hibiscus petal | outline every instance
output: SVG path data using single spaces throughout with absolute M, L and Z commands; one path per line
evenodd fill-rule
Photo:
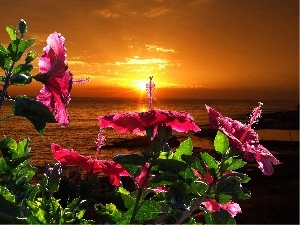
M 215 110 L 208 106 L 206 106 L 207 111 L 209 116 L 209 120 L 213 128 L 218 129 L 221 131 L 229 138 L 231 147 L 237 150 L 244 152 L 244 158 L 251 161 L 255 158 L 259 165 L 259 167 L 265 175 L 271 175 L 273 172 L 273 168 L 272 164 L 275 165 L 281 163 L 265 148 L 259 144 L 259 139 L 258 135 L 251 127 L 252 123 L 257 121 L 261 114 L 261 109 L 262 103 L 259 103 L 259 107 L 255 108 L 254 109 L 250 118 L 250 124 L 248 125 L 242 123 L 238 121 L 224 116 Z
M 39 62 L 39 69 L 40 73 L 45 75 L 47 79 L 43 82 L 43 86 L 38 96 L 37 97 L 37 101 L 39 101 L 48 107 L 55 115 L 56 120 L 64 127 L 68 125 L 70 121 L 68 115 L 66 108 L 70 100 L 70 92 L 72 88 L 72 83 L 73 75 L 71 72 L 67 71 L 66 50 L 64 46 L 65 41 L 64 37 L 60 34 L 55 32 L 55 33 L 49 35 L 47 42 L 48 45 L 44 48 L 45 53 L 40 57 Z
M 257 161 L 259 166 L 258 168 L 262 171 L 264 175 L 268 175 L 269 176 L 273 174 L 274 170 L 273 166 L 271 165 L 276 165 L 280 164 L 279 160 L 278 160 L 265 148 L 261 145 L 259 145 L 258 148 L 260 152 L 254 156 L 257 156 L 255 157 Z
M 92 168 L 93 164 L 93 161 L 89 160 L 92 158 L 89 156 L 83 156 L 79 154 L 75 151 L 71 149 L 71 150 L 64 149 L 64 148 L 57 144 L 52 144 L 51 146 L 53 157 L 63 165 L 74 166 L 78 166 L 85 170 L 89 172 Z
M 238 214 L 236 213 L 240 213 L 242 212 L 239 204 L 238 203 L 230 202 L 226 204 L 219 204 L 221 208 L 222 208 L 227 211 L 234 217 Z
M 139 123 L 139 119 L 134 116 L 135 115 L 121 114 L 108 114 L 110 115 L 101 116 L 97 117 L 101 128 L 105 128 L 108 127 L 112 128 L 121 133 L 133 133 L 131 132 L 137 133 L 141 133 L 145 131 L 144 127 Z
M 103 116 L 97 117 L 101 128 L 110 127 L 122 133 L 134 132 L 135 133 L 142 133 L 148 128 L 152 126 L 155 132 L 153 133 L 155 134 L 159 125 L 164 125 L 172 127 L 172 129 L 181 132 L 186 132 L 190 130 L 195 131 L 200 131 L 200 128 L 195 124 L 191 115 L 185 112 L 168 111 L 164 110 L 155 109 L 151 109 L 147 112 L 142 112 L 122 113 L 110 114 Z
M 209 199 L 209 201 L 204 202 L 200 203 L 205 206 L 209 211 L 215 212 L 219 210 L 220 208 L 219 204 L 217 203 L 215 199 Z
M 59 33 L 55 32 L 51 34 L 50 34 L 48 38 L 47 39 L 47 43 L 50 48 L 53 49 L 57 58 L 62 60 L 64 61 L 66 56 L 65 54 L 66 50 L 64 46 L 65 42 L 65 38 Z
M 120 176 L 130 176 L 130 174 L 119 164 L 113 161 L 103 160 L 96 160 L 100 163 L 101 163 L 106 166 L 104 167 L 102 167 L 102 171 L 101 172 L 107 175 L 108 175 L 110 181 L 112 185 L 119 186 L 120 184 Z
M 218 118 L 222 118 L 224 116 L 212 108 L 206 105 L 205 104 L 206 108 L 206 109 L 208 113 L 209 119 L 210 125 L 211 123 L 212 128 L 217 129 L 219 128 Z

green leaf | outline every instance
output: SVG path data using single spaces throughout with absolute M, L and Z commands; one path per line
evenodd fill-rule
M 211 155 L 206 152 L 201 152 L 200 155 L 202 159 L 207 165 L 209 168 L 216 169 L 218 168 L 219 164 Z
M 26 156 L 28 155 L 29 149 L 28 145 L 29 143 L 29 139 L 25 139 L 22 141 L 18 143 L 14 139 L 6 137 L 4 137 L 4 138 L 0 143 L 0 148 L 4 156 L 9 158 L 10 160 L 14 159 L 18 160 L 18 164 L 22 163 L 23 161 L 27 159 Z M 23 156 L 24 158 L 24 159 L 22 158 Z
M 240 173 L 236 173 L 235 176 L 238 176 L 241 183 L 246 183 L 252 179 L 248 176 L 248 175 Z
M 232 163 L 227 166 L 226 171 L 228 171 L 235 170 L 241 168 L 248 163 L 245 162 L 241 159 L 234 159 Z
M 206 224 L 236 224 L 236 223 L 233 217 L 228 212 L 224 210 L 219 210 L 221 211 L 213 212 L 215 213 L 207 212 L 204 214 L 205 218 Z
M 208 188 L 208 185 L 205 183 L 201 181 L 197 182 L 195 182 L 191 183 L 189 187 L 190 191 L 191 192 L 197 195 L 198 196 L 202 196 Z
M 7 51 L 5 47 L 1 44 L 0 45 L 0 55 L 4 55 L 4 57 L 7 53 Z
M 82 219 L 85 214 L 85 210 L 81 210 L 76 213 L 76 218 L 78 219 Z M 73 214 L 71 213 L 70 213 L 71 215 Z
M 122 165 L 131 175 L 135 177 L 139 175 L 141 171 L 140 165 L 145 165 L 145 164 L 147 160 L 144 155 L 135 154 L 127 155 L 119 154 L 113 158 L 114 161 Z
M 101 215 L 106 222 L 107 223 L 114 223 L 114 224 L 120 221 L 122 217 L 122 214 L 117 208 L 114 204 L 110 203 L 109 204 L 103 205 L 99 205 L 97 208 L 97 213 Z
M 150 179 L 149 186 L 153 188 L 160 186 L 165 186 L 170 185 L 177 181 L 178 180 L 178 176 L 173 174 L 167 173 L 162 173 L 164 174 L 159 174 L 155 175 L 151 180 Z
M 12 73 L 13 75 L 20 74 L 24 74 L 28 75 L 33 68 L 34 67 L 30 64 L 20 64 L 16 67 L 15 67 Z
M 173 159 L 179 160 L 180 161 L 184 161 L 181 158 L 181 157 L 183 154 L 188 155 L 192 155 L 193 147 L 192 143 L 191 138 L 188 138 L 188 139 L 182 142 L 179 147 L 173 155 Z
M 26 219 L 25 221 L 26 218 L 21 218 L 13 216 L 10 216 L 2 212 L 1 211 L 0 209 L 0 220 L 2 224 L 24 224 L 26 223 Z
M 5 161 L 3 157 L 1 157 L 0 160 L 0 174 L 6 173 L 9 168 Z
M 166 152 L 162 151 L 161 150 L 158 158 L 163 159 L 173 158 L 173 153 L 170 151 Z
M 30 156 L 25 156 L 27 157 L 16 157 L 8 161 L 8 163 L 11 168 L 11 169 L 16 168 L 18 169 L 16 170 L 20 169 L 16 167 L 20 166 L 22 163 L 22 165 L 26 164 L 29 157 Z M 14 155 L 17 155 L 17 153 L 14 153 Z
M 28 48 L 34 44 L 35 43 L 35 39 L 33 38 L 31 38 L 27 40 L 26 43 L 26 48 Z
M 17 40 L 13 40 L 8 46 L 9 56 L 11 57 L 12 61 L 17 62 L 21 57 L 25 51 L 27 47 L 27 41 L 26 41 L 22 39 L 15 39 Z
M 39 192 L 39 185 L 34 185 L 34 187 L 33 185 L 29 191 L 29 194 L 27 199 L 31 201 L 34 201 L 36 197 Z
M 231 200 L 232 196 L 228 194 L 221 193 L 216 196 L 216 200 L 221 204 L 225 204 L 229 202 Z
M 237 197 L 242 200 L 246 200 L 251 198 L 251 193 L 248 189 L 244 187 L 240 187 L 239 191 L 238 189 Z
M 177 181 L 170 186 L 167 193 L 167 197 L 168 205 L 169 203 L 172 208 L 182 209 L 186 208 L 187 205 L 189 205 L 189 199 L 186 186 L 182 181 Z
M 26 201 L 26 202 L 28 206 L 30 211 L 35 218 L 41 223 L 47 224 L 46 215 L 47 215 L 45 211 L 40 208 L 40 203 L 36 202 L 33 202 L 29 200 Z
M 215 150 L 221 154 L 225 154 L 227 151 L 229 147 L 229 140 L 226 135 L 219 131 L 218 131 L 214 141 L 214 144 Z
M 25 60 L 25 64 L 28 64 L 34 60 L 38 55 L 35 51 L 30 51 L 26 56 Z
M 40 191 L 43 192 L 46 190 L 48 183 L 48 178 L 46 174 L 44 173 L 40 179 L 39 186 Z
M 194 169 L 198 171 L 203 177 L 206 175 L 206 167 L 204 163 L 197 157 L 192 155 L 193 156 L 186 155 L 182 155 L 182 157 L 181 158 L 186 162 Z
M 125 164 L 121 165 L 123 166 L 125 170 L 129 172 L 131 176 L 135 177 L 139 175 L 141 172 L 142 171 L 140 167 L 136 165 L 130 164 Z
M 144 155 L 135 154 L 132 154 L 128 155 L 118 155 L 113 158 L 114 161 L 122 165 L 125 164 L 141 165 L 145 165 L 145 164 L 147 160 Z
M 117 222 L 119 223 L 117 224 L 130 224 L 131 216 L 132 218 L 133 208 L 130 209 L 124 213 L 121 220 Z
M 17 34 L 13 27 L 11 26 L 6 26 L 6 30 L 11 40 L 13 41 L 17 39 Z
M 10 138 L 9 138 L 5 136 L 4 139 L 1 140 L 0 145 L 0 149 L 2 152 L 3 156 L 9 158 L 7 159 L 12 159 L 12 156 L 14 152 L 16 152 L 17 147 L 17 143 L 14 139 Z
M 102 203 L 100 204 L 105 205 L 111 203 L 115 205 L 116 205 L 117 208 L 122 211 L 126 211 L 131 208 L 133 208 L 135 203 L 135 199 L 133 197 L 123 193 L 117 192 L 108 192 L 104 194 L 102 194 L 99 198 L 99 202 L 97 203 Z
M 246 183 L 250 180 L 252 179 L 247 175 L 242 173 L 232 173 L 230 174 L 224 175 L 221 179 L 229 177 L 234 177 L 241 183 Z
M 244 174 L 238 174 L 238 175 L 234 173 L 235 174 L 226 175 L 221 178 L 217 184 L 216 195 L 216 197 L 220 203 L 227 203 L 231 198 L 248 199 L 250 198 L 251 194 L 246 188 L 241 187 L 241 181 L 246 181 L 247 179 L 242 175 Z
M 46 123 L 54 123 L 56 122 L 55 118 L 48 108 L 46 106 L 39 102 L 28 98 L 20 98 L 15 101 L 13 108 L 13 114 L 17 116 L 21 116 L 27 118 L 34 126 L 37 131 L 42 135 L 44 134 Z
M 186 167 L 185 170 L 180 171 L 179 175 L 183 180 L 184 178 L 185 182 L 190 183 L 193 181 L 197 180 L 197 178 L 194 173 L 192 169 L 190 167 Z
M 154 170 L 162 171 L 166 173 L 170 173 L 173 174 L 178 175 L 180 171 L 185 170 L 187 166 L 187 164 L 183 162 L 177 160 L 171 159 L 155 159 L 157 160 L 153 160 L 152 167 L 153 170 L 156 171 Z
M 19 207 L 14 203 L 6 199 L 0 194 L 0 219 L 5 215 L 10 217 L 19 218 L 24 218 L 21 213 L 21 211 Z M 0 222 L 5 222 L 3 221 L 1 220 L 2 221 Z
M 34 177 L 37 170 L 36 168 L 31 166 L 26 166 L 28 167 L 25 167 L 19 170 L 17 182 L 18 182 L 20 186 L 23 179 L 25 182 L 29 182 Z
M 6 200 L 11 202 L 15 202 L 15 197 L 6 187 L 0 186 L 0 195 L 2 195 Z
M 119 186 L 117 191 L 123 194 L 130 195 L 130 192 L 121 186 Z
M 27 27 L 26 23 L 22 18 L 19 23 L 18 31 L 22 34 L 23 34 L 27 32 Z
M 5 71 L 9 69 L 10 65 L 10 59 L 7 55 L 8 53 L 6 49 L 3 45 L 0 44 L 0 66 L 4 71 L 5 69 Z
M 30 151 L 29 143 L 30 139 L 28 137 L 27 139 L 23 139 L 25 140 L 19 142 L 17 146 L 17 150 L 18 156 L 28 156 L 29 151 Z
M 8 71 L 10 67 L 10 57 L 9 57 L 5 55 L 0 54 L 0 66 L 4 71 Z
M 217 184 L 217 192 L 224 194 L 231 194 L 229 195 L 234 196 L 237 192 L 237 191 L 240 187 L 240 182 L 239 182 L 237 177 L 233 176 L 225 176 L 227 177 L 222 177 Z
M 140 222 L 141 222 L 153 219 L 158 217 L 161 213 L 161 208 L 160 204 L 154 201 L 150 200 L 144 200 L 140 206 L 135 217 L 135 221 Z

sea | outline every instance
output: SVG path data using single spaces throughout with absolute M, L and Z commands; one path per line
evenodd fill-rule
M 51 151 L 51 144 L 56 143 L 67 149 L 72 149 L 83 155 L 94 157 L 96 152 L 96 141 L 99 131 L 98 117 L 111 113 L 147 111 L 149 104 L 147 99 L 106 98 L 73 98 L 67 108 L 70 119 L 69 127 L 63 128 L 57 123 L 47 124 L 45 133 L 43 136 L 38 133 L 30 122 L 25 118 L 16 116 L 0 122 L 0 135 L 12 138 L 18 141 L 29 138 L 30 142 L 32 161 L 33 165 L 42 167 L 47 163 L 51 164 L 55 163 Z M 253 108 L 258 106 L 258 101 L 252 100 L 215 100 L 201 99 L 197 100 L 193 99 L 155 99 L 152 104 L 152 107 L 159 109 L 175 111 L 184 111 L 190 113 L 194 118 L 195 123 L 200 127 L 209 125 L 208 116 L 205 107 L 206 104 L 228 117 L 234 118 L 246 123 L 248 120 Z M 122 154 L 139 153 L 148 147 L 128 144 L 130 141 L 135 142 L 139 139 L 136 134 L 125 134 L 119 133 L 108 127 L 103 133 L 106 139 L 105 144 L 99 153 L 98 159 L 109 159 L 118 154 Z M 297 109 L 298 101 L 267 100 L 263 102 L 262 114 L 279 111 L 287 111 Z M 194 147 L 209 148 L 213 148 L 213 141 L 205 137 L 201 137 L 201 134 L 196 136 L 191 133 L 183 134 L 175 132 L 175 136 L 181 141 L 191 136 Z M 0 118 L 3 118 L 11 114 L 13 102 L 5 102 L 0 112 Z M 127 145 L 122 146 L 122 143 L 126 140 Z

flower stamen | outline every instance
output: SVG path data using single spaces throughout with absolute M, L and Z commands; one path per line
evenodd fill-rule
M 239 140 L 241 141 L 239 142 L 243 142 L 244 139 L 246 135 L 251 128 L 251 127 L 254 123 L 258 122 L 258 120 L 261 116 L 261 107 L 263 104 L 262 102 L 258 102 L 259 106 L 253 109 L 252 114 L 251 114 L 249 123 L 245 131 Z

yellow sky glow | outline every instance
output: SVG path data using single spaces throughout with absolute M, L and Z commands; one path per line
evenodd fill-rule
M 166 92 L 163 96 L 180 97 L 184 96 L 199 98 L 272 98 L 299 99 L 299 0 L 232 0 L 228 1 L 218 0 L 180 0 L 165 0 L 135 1 L 131 0 L 121 1 L 114 0 L 103 2 L 92 0 L 87 2 L 79 0 L 63 1 L 58 4 L 54 1 L 46 0 L 41 4 L 34 0 L 26 1 L 2 1 L 0 9 L 1 16 L 0 27 L 0 43 L 5 46 L 9 40 L 4 27 L 11 24 L 15 28 L 21 18 L 27 22 L 28 28 L 25 38 L 35 38 L 37 42 L 30 48 L 41 55 L 49 34 L 55 31 L 60 32 L 66 39 L 67 56 L 69 67 L 75 78 L 89 77 L 91 81 L 81 86 L 74 86 L 72 95 L 101 96 L 113 96 L 123 88 L 136 93 L 143 89 L 149 80 L 149 76 L 153 76 L 157 89 Z M 34 65 L 33 75 L 38 72 L 36 59 Z M 40 86 L 36 83 L 34 93 L 38 92 Z M 12 88 L 15 95 L 18 88 Z

